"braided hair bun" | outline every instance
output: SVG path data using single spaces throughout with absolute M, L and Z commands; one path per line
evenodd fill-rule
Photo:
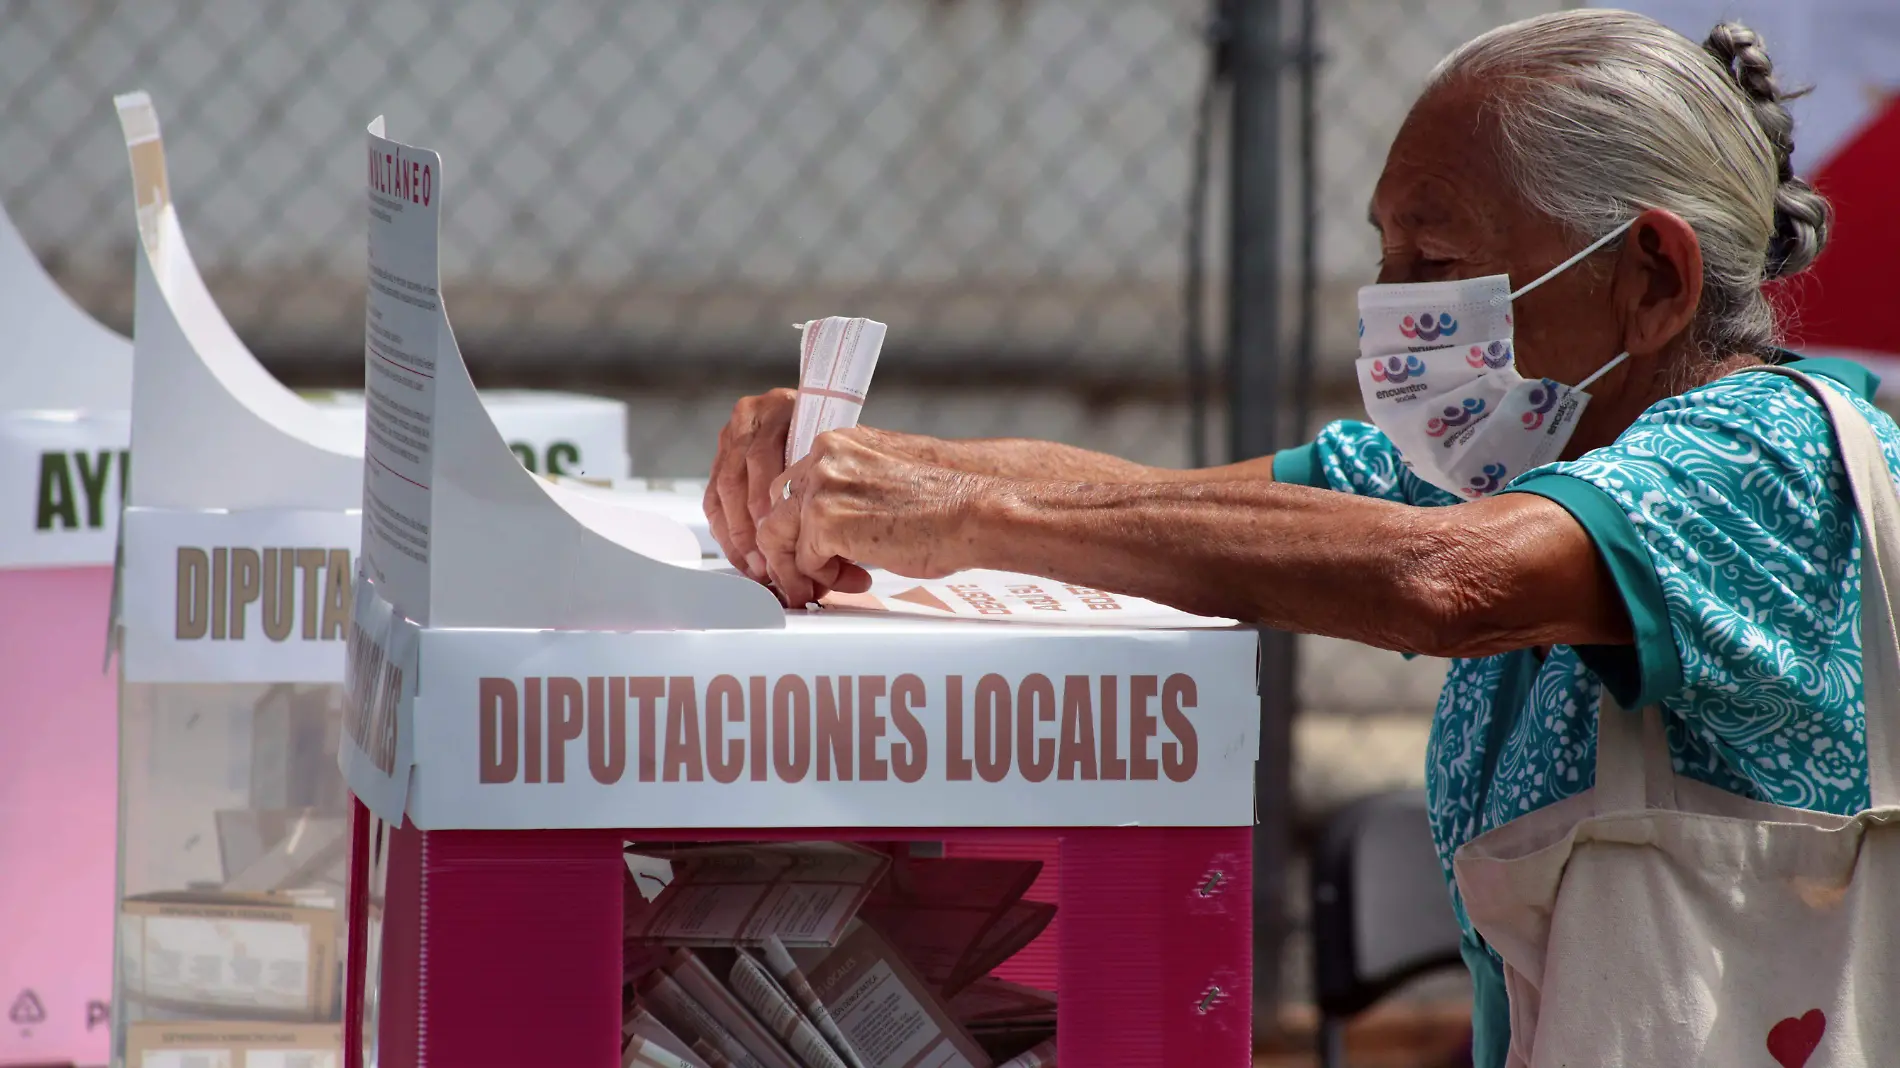
M 1784 103 L 1806 91 L 1786 92 L 1778 85 L 1772 60 L 1758 33 L 1740 22 L 1724 22 L 1713 29 L 1702 47 L 1722 66 L 1749 103 L 1755 119 L 1774 150 L 1779 179 L 1774 208 L 1774 232 L 1767 251 L 1765 277 L 1771 279 L 1796 274 L 1810 267 L 1825 246 L 1832 223 L 1832 210 L 1826 199 L 1792 171 L 1793 119 Z

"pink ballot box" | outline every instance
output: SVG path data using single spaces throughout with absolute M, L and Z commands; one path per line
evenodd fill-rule
M 427 1064 L 788 1068 L 1009 1068 L 1178 1064 L 1238 1068 L 1251 1062 L 1251 858 L 1257 635 L 1233 624 L 1019 574 L 965 573 L 929 583 L 877 574 L 871 592 L 789 613 L 758 583 L 700 565 L 698 539 L 673 519 L 622 496 L 538 478 L 521 468 L 476 398 L 438 291 L 437 228 L 446 184 L 438 155 L 384 138 L 380 119 L 369 135 L 368 419 L 430 430 L 366 444 L 361 548 L 352 598 L 341 766 L 354 796 L 345 979 L 346 1064 L 402 1068 Z
M 100 668 L 112 585 L 109 565 L 81 568 L 0 571 L 0 705 L 0 1013 L 0 1065 L 66 1062 L 104 1064 L 108 1045 L 116 804 L 115 684 Z
M 81 311 L 50 278 L 0 209 L 0 1065 L 61 1063 L 104 1064 L 108 1055 L 116 773 L 114 679 L 103 666 L 128 435 L 131 345 Z

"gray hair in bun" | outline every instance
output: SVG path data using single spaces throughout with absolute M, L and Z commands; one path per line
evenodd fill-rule
M 1791 161 L 1793 150 L 1793 119 L 1784 102 L 1806 92 L 1786 92 L 1778 84 L 1771 59 L 1757 32 L 1738 22 L 1727 22 L 1714 27 L 1703 46 L 1727 71 L 1750 102 L 1756 121 L 1776 153 L 1778 186 L 1775 197 L 1775 228 L 1767 259 L 1767 276 L 1771 278 L 1798 273 L 1812 264 L 1825 245 L 1831 224 L 1831 210 L 1828 202 L 1805 181 L 1793 175 Z
M 1561 221 L 1585 240 L 1599 237 L 1646 208 L 1667 209 L 1691 224 L 1701 246 L 1706 271 L 1695 336 L 1702 350 L 1713 358 L 1737 352 L 1769 353 L 1782 340 L 1774 308 L 1762 290 L 1765 281 L 1799 273 L 1815 262 L 1827 239 L 1832 214 L 1825 198 L 1792 172 L 1793 124 L 1771 60 L 1758 34 L 1738 22 L 1722 23 L 1700 46 L 1643 14 L 1601 9 L 1572 9 L 1505 25 L 1473 39 L 1439 63 L 1428 85 L 1469 77 L 1500 85 L 1490 100 L 1518 188 L 1532 207 Z

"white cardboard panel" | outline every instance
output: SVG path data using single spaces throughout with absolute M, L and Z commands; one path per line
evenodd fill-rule
M 405 618 L 423 626 L 636 629 L 780 627 L 784 614 L 770 593 L 747 579 L 699 571 L 700 541 L 679 523 L 601 493 L 536 477 L 523 469 L 478 400 L 450 326 L 438 272 L 440 210 L 446 181 L 438 154 L 388 139 L 378 118 L 367 136 L 368 307 L 365 354 L 369 430 L 364 467 L 364 571 Z
M 713 536 L 703 506 L 706 481 L 702 479 L 629 478 L 612 480 L 608 486 L 597 485 L 592 481 L 571 481 L 564 483 L 581 492 L 595 491 L 624 499 L 628 505 L 664 516 L 678 522 L 692 532 L 699 543 L 702 557 L 723 559 L 723 551 Z
M 44 410 L 123 411 L 130 405 L 132 349 L 129 341 L 93 319 L 68 296 L 47 273 L 0 206 L 0 407 L 10 411 Z
M 132 170 L 140 242 L 136 260 L 132 442 L 140 457 L 126 498 L 132 505 L 183 510 L 309 508 L 341 511 L 360 506 L 360 438 L 277 382 L 249 352 L 218 309 L 192 259 L 171 200 L 158 121 L 150 97 L 140 91 L 115 98 Z
M 574 393 L 516 390 L 482 390 L 479 397 L 510 446 L 527 469 L 543 475 L 614 479 L 625 478 L 631 466 L 626 447 L 628 414 L 626 402 Z M 366 429 L 365 395 L 360 391 L 333 391 L 305 396 L 334 417 L 348 421 L 360 437 Z

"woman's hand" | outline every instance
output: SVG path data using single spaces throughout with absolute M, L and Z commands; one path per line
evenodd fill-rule
M 771 493 L 784 469 L 785 448 L 796 397 L 793 389 L 775 389 L 763 394 L 743 398 L 736 403 L 726 426 L 720 432 L 715 460 L 702 504 L 712 533 L 734 567 L 761 582 L 768 577 L 764 558 L 757 552 L 756 525 L 771 511 Z
M 825 433 L 816 440 L 810 454 L 772 483 L 773 507 L 757 531 L 757 549 L 785 604 L 796 607 L 817 600 L 831 589 L 859 593 L 870 586 L 864 567 L 877 567 L 913 578 L 936 578 L 973 566 L 972 542 L 966 521 L 972 509 L 992 490 L 994 479 L 927 464 L 898 448 L 880 432 L 865 427 Z

